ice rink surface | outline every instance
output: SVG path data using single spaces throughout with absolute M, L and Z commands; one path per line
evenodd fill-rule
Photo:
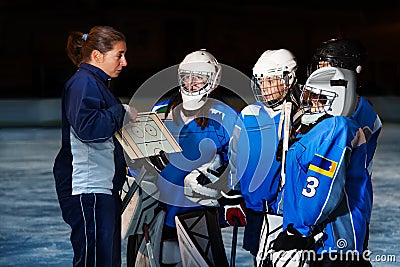
M 61 130 L 57 128 L 1 128 L 0 133 L 0 259 L 0 266 L 71 266 L 73 253 L 69 240 L 69 228 L 62 219 L 56 195 L 52 173 L 53 162 L 60 146 Z M 400 266 L 400 176 L 399 172 L 400 164 L 400 124 L 384 124 L 374 162 L 373 184 L 374 188 L 374 203 L 370 229 L 370 242 L 369 248 L 372 252 L 373 266 Z M 238 238 L 236 257 L 236 266 L 252 266 L 252 260 L 249 254 L 242 249 L 242 229 L 240 228 Z M 223 229 L 223 237 L 229 262 L 232 238 L 232 227 Z M 125 254 L 126 242 L 123 241 L 123 261 L 125 266 Z

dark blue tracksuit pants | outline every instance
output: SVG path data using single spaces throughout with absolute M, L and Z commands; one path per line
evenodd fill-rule
M 69 224 L 72 230 L 70 238 L 74 253 L 73 266 L 103 266 L 108 267 L 121 266 L 121 201 L 118 195 L 97 194 L 91 193 L 72 196 L 67 197 L 60 200 L 60 204 L 63 218 L 67 224 Z

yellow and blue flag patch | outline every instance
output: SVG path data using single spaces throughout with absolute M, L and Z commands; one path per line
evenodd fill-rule
M 338 162 L 331 160 L 320 155 L 316 154 L 312 160 L 309 166 L 309 169 L 317 173 L 327 176 L 331 178 L 333 177 L 338 164 Z

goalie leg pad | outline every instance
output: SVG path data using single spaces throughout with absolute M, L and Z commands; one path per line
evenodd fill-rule
M 282 251 L 276 251 L 276 252 L 272 250 L 268 252 L 271 266 L 278 267 L 308 267 L 310 266 L 306 251 L 302 250 L 293 249 L 293 250 L 286 251 L 280 250 Z
M 257 262 L 259 262 L 266 259 L 268 251 L 272 247 L 271 242 L 276 239 L 278 235 L 282 232 L 283 218 L 282 216 L 278 215 L 269 214 L 265 214 L 262 227 L 261 230 L 259 244 L 259 249 L 257 255 Z

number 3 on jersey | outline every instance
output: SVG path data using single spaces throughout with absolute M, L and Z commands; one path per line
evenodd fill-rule
M 316 193 L 316 188 L 317 188 L 319 184 L 319 180 L 316 177 L 310 176 L 308 177 L 307 178 L 307 183 L 306 188 L 303 189 L 302 192 L 303 195 L 310 198 L 314 196 Z

